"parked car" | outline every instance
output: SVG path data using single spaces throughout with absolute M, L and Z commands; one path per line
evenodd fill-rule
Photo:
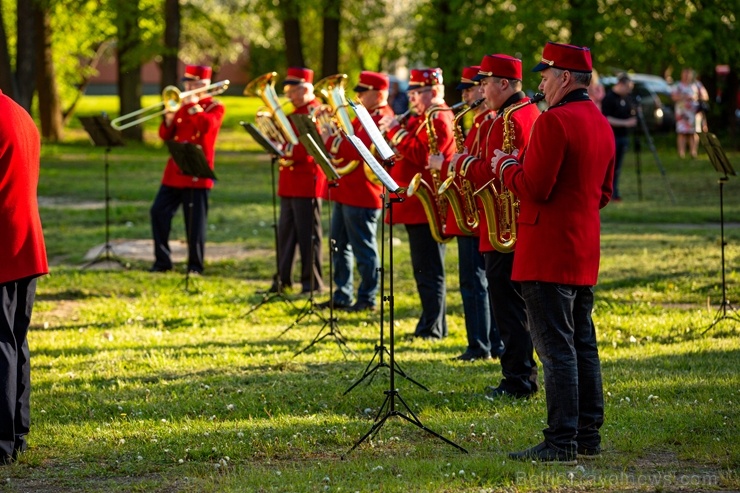
M 649 130 L 654 131 L 672 131 L 675 127 L 674 104 L 671 96 L 672 88 L 664 78 L 658 76 L 646 74 L 629 74 L 634 84 L 632 94 L 641 105 L 644 118 Z M 608 89 L 616 83 L 616 76 L 601 77 L 602 84 Z

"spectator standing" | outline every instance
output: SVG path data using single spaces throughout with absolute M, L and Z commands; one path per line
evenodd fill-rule
M 705 88 L 696 78 L 695 71 L 689 68 L 684 68 L 681 73 L 681 80 L 674 86 L 672 98 L 675 103 L 675 110 L 678 154 L 681 158 L 685 158 L 687 143 L 692 158 L 696 158 L 698 153 L 699 133 L 708 131 L 704 113 L 700 111 L 702 102 L 708 101 L 708 94 Z
M 616 84 L 608 91 L 602 102 L 602 112 L 611 126 L 614 134 L 616 151 L 612 200 L 617 201 L 622 200 L 619 188 L 619 181 L 623 159 L 629 147 L 630 135 L 631 130 L 637 125 L 636 113 L 631 94 L 634 85 L 627 74 L 622 73 L 618 75 Z

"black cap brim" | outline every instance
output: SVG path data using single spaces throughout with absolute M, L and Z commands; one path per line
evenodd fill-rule
M 371 90 L 371 88 L 364 86 L 358 85 L 353 88 L 355 93 L 365 92 L 366 91 Z
M 545 70 L 549 68 L 553 68 L 553 67 L 545 63 L 541 62 L 535 66 L 531 71 L 534 72 L 539 72 Z
M 456 88 L 456 90 L 462 91 L 463 90 L 473 87 L 477 86 L 479 84 L 469 83 L 459 83 Z

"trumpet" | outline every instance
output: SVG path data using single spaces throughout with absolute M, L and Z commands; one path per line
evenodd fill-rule
M 298 139 L 294 131 L 279 102 L 278 97 L 274 88 L 276 72 L 268 72 L 253 80 L 244 88 L 244 95 L 250 95 L 260 97 L 263 101 L 271 113 L 275 123 L 284 137 L 286 142 L 293 145 L 298 144 Z
M 174 85 L 166 86 L 162 92 L 162 101 L 154 105 L 137 110 L 121 116 L 111 121 L 111 126 L 116 130 L 123 130 L 134 126 L 151 119 L 169 112 L 176 112 L 181 106 L 184 99 L 194 95 L 199 95 L 201 98 L 214 96 L 222 93 L 228 89 L 230 82 L 229 80 L 224 80 L 212 84 L 187 91 L 182 91 Z

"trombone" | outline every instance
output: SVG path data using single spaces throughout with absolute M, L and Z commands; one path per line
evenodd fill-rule
M 123 130 L 169 112 L 176 112 L 180 107 L 184 99 L 197 94 L 202 98 L 217 95 L 222 93 L 228 89 L 230 82 L 229 80 L 224 80 L 212 84 L 187 91 L 180 91 L 177 87 L 172 85 L 165 87 L 162 93 L 162 101 L 154 105 L 137 110 L 121 116 L 111 121 L 111 126 L 116 130 Z

